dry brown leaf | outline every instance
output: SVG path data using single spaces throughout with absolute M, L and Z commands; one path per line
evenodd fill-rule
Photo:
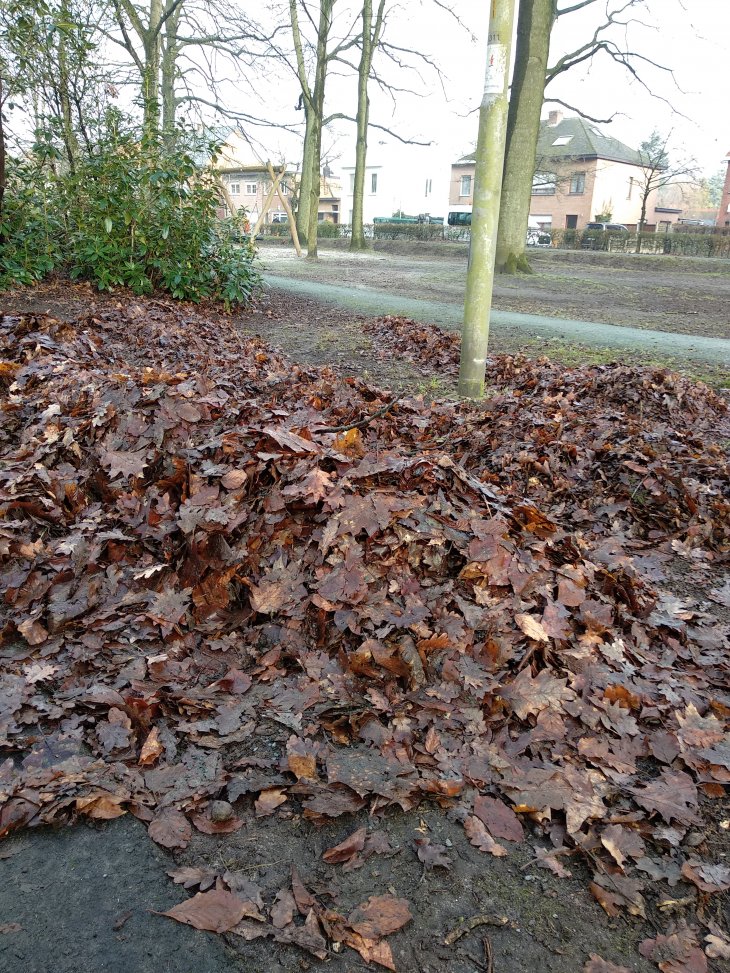
M 533 615 L 523 613 L 514 615 L 516 622 L 525 635 L 534 640 L 540 642 L 549 642 L 549 637 L 542 623 Z
M 139 764 L 145 766 L 149 766 L 155 763 L 164 750 L 164 747 L 159 738 L 159 728 L 155 726 L 148 735 L 140 751 Z
M 189 889 L 198 886 L 200 891 L 204 891 L 212 886 L 215 882 L 218 874 L 205 868 L 197 867 L 184 866 L 179 868 L 168 871 L 167 874 L 176 884 L 181 884 L 184 888 Z
M 316 779 L 317 775 L 316 768 L 316 751 L 310 742 L 293 735 L 287 740 L 287 760 L 289 770 L 299 779 Z
M 411 913 L 408 900 L 387 895 L 372 896 L 358 906 L 350 914 L 347 920 L 347 924 L 350 929 L 367 940 L 375 940 L 394 933 L 408 923 L 413 917 Z
M 322 856 L 323 860 L 331 864 L 344 862 L 349 860 L 362 850 L 365 844 L 365 840 L 367 835 L 367 828 L 361 827 L 350 835 L 340 843 L 325 851 Z
M 646 849 L 644 842 L 636 832 L 619 825 L 609 825 L 602 832 L 600 838 L 603 845 L 609 852 L 619 866 L 623 867 L 625 861 L 629 858 L 637 860 L 644 857 Z
M 501 800 L 477 794 L 474 804 L 474 813 L 484 824 L 494 837 L 514 842 L 521 842 L 524 838 L 524 832 L 519 819 L 512 809 Z
M 386 940 L 375 941 L 363 937 L 348 930 L 343 940 L 347 946 L 358 952 L 367 963 L 375 963 L 391 971 L 397 971 L 390 946 Z
M 707 958 L 698 943 L 697 929 L 681 921 L 677 927 L 670 927 L 667 935 L 659 935 L 654 939 L 646 939 L 639 946 L 640 954 L 656 964 L 663 973 L 707 973 Z
M 120 797 L 101 792 L 97 792 L 86 796 L 76 798 L 76 809 L 91 819 L 110 820 L 121 816 L 128 812 L 121 805 L 130 799 L 126 797 Z
M 471 814 L 464 823 L 464 830 L 471 844 L 478 848 L 480 851 L 491 854 L 495 857 L 503 857 L 508 854 L 506 849 L 495 841 L 489 833 L 480 819 Z
M 148 833 L 153 840 L 162 846 L 170 849 L 187 847 L 192 837 L 192 827 L 184 814 L 171 808 L 166 808 L 159 812 L 148 826 Z
M 246 905 L 232 893 L 223 889 L 216 889 L 206 892 L 200 892 L 191 898 L 175 906 L 166 912 L 158 913 L 200 930 L 222 933 L 232 930 L 242 919 L 246 912 Z
M 277 928 L 283 928 L 293 921 L 294 913 L 296 905 L 293 895 L 289 890 L 285 889 L 279 891 L 271 908 L 270 913 L 272 924 Z
M 282 788 L 271 787 L 261 791 L 259 797 L 254 803 L 256 816 L 261 817 L 270 815 L 282 804 L 286 802 L 287 798 Z

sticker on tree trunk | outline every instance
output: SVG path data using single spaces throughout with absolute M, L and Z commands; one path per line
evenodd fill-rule
M 501 43 L 489 43 L 487 53 L 487 62 L 484 91 L 484 95 L 498 95 L 503 93 L 505 86 L 507 67 L 507 53 L 506 46 Z

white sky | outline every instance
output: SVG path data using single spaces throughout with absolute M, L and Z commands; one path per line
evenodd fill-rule
M 705 175 L 716 173 L 730 147 L 730 85 L 727 68 L 730 51 L 730 0 L 649 0 L 632 15 L 642 21 L 625 29 L 634 50 L 673 69 L 678 87 L 670 75 L 646 64 L 641 76 L 666 102 L 653 97 L 624 69 L 602 54 L 591 63 L 572 69 L 550 85 L 546 92 L 600 119 L 619 113 L 610 125 L 601 126 L 608 133 L 636 148 L 655 129 L 674 132 L 672 140 L 680 154 L 693 154 Z M 420 74 L 396 70 L 379 56 L 379 65 L 391 81 L 419 90 L 421 97 L 400 93 L 395 104 L 371 83 L 371 121 L 387 126 L 405 136 L 432 142 L 427 151 L 435 166 L 445 167 L 474 146 L 478 105 L 482 92 L 487 30 L 487 0 L 450 0 L 450 5 L 468 31 L 430 0 L 401 0 L 393 9 L 386 40 L 421 51 L 438 62 L 444 75 L 444 93 L 434 72 L 423 66 Z M 552 37 L 550 62 L 581 45 L 603 16 L 606 0 L 560 19 Z M 299 94 L 295 77 L 283 75 L 269 91 L 263 84 L 267 117 L 287 122 L 302 121 L 302 115 L 292 110 Z M 354 152 L 353 126 L 338 122 L 324 136 L 324 150 L 335 168 L 351 162 Z M 328 80 L 327 111 L 344 111 L 354 115 L 355 82 L 335 73 Z M 284 133 L 258 131 L 271 155 L 284 155 L 293 162 L 299 158 L 299 144 Z M 398 143 L 374 129 L 370 135 L 371 156 L 387 150 L 377 144 L 382 140 L 395 148 Z M 338 0 L 338 25 L 348 23 L 348 0 Z M 610 35 L 621 41 L 620 28 Z

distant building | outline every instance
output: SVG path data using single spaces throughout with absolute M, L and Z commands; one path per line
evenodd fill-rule
M 255 159 L 248 143 L 240 134 L 231 131 L 215 161 L 215 166 L 226 189 L 226 198 L 221 207 L 219 215 L 223 217 L 235 214 L 241 207 L 245 208 L 249 221 L 253 225 L 261 213 L 271 186 L 271 181 L 265 161 Z M 283 222 L 287 219 L 286 212 L 278 196 L 275 195 L 265 219 L 264 223 Z M 287 169 L 280 186 L 284 195 L 292 195 L 297 170 L 293 167 Z M 276 172 L 280 171 L 282 165 L 272 160 L 273 167 Z
M 342 188 L 340 179 L 331 172 L 329 166 L 325 164 L 323 168 L 320 183 L 320 195 L 318 211 L 318 222 L 331 222 L 337 224 L 341 222 Z
M 444 170 L 436 161 L 430 149 L 424 146 L 409 146 L 386 144 L 373 145 L 367 154 L 371 160 L 366 166 L 364 186 L 363 213 L 363 222 L 368 225 L 377 217 L 384 218 L 393 217 L 396 213 L 412 216 L 426 215 L 446 217 L 447 189 Z M 342 210 L 344 222 L 351 223 L 352 219 L 355 165 L 342 166 Z
M 717 218 L 717 225 L 721 227 L 726 227 L 730 226 L 730 151 L 726 157 L 727 168 L 722 196 Z
M 551 111 L 547 120 L 541 120 L 529 220 L 547 229 L 580 229 L 599 218 L 635 229 L 640 219 L 642 171 L 640 153 L 618 140 L 604 134 L 592 123 L 577 117 L 564 118 L 560 111 Z M 473 153 L 460 159 L 452 165 L 449 211 L 472 211 L 475 158 Z M 682 210 L 672 207 L 657 208 L 656 193 L 652 192 L 648 201 L 645 230 L 666 230 L 679 219 Z

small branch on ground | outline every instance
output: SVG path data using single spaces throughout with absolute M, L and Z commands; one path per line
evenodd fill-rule
M 350 424 L 333 427 L 323 427 L 315 430 L 316 434 L 345 432 L 358 428 L 362 428 L 366 426 L 376 419 L 381 417 L 388 412 L 401 400 L 402 396 L 398 396 L 371 415 L 359 421 Z

